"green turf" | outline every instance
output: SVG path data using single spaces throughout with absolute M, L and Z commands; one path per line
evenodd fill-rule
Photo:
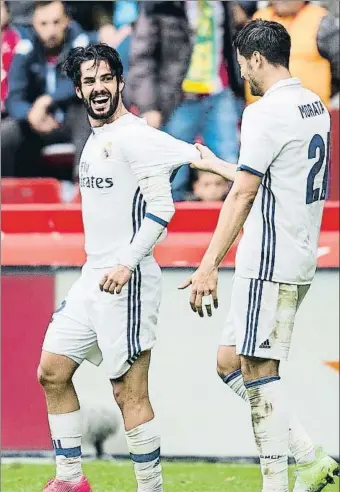
M 176 462 L 172 463 L 163 462 L 164 476 L 164 492 L 261 492 L 261 480 L 259 466 Z M 84 464 L 84 471 L 93 486 L 93 492 L 136 492 L 136 488 L 132 466 L 128 461 L 120 461 L 108 462 L 90 462 Z M 2 465 L 1 492 L 41 492 L 44 485 L 54 472 L 54 466 L 46 464 L 22 464 L 15 463 Z

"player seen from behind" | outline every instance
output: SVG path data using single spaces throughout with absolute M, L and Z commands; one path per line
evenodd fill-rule
M 202 317 L 204 314 L 202 304 L 207 306 L 208 316 L 212 312 L 210 294 L 217 308 L 217 291 L 218 267 L 243 227 L 244 233 L 237 250 L 236 269 L 231 296 L 231 307 L 222 336 L 217 358 L 218 374 L 235 393 L 250 403 L 254 435 L 259 453 L 263 479 L 263 492 L 288 492 L 288 447 L 297 461 L 297 478 L 293 492 L 320 492 L 339 472 L 339 465 L 314 444 L 292 413 L 283 390 L 279 374 L 280 361 L 288 359 L 296 312 L 307 293 L 316 271 L 318 242 L 324 203 L 327 191 L 328 167 L 330 148 L 330 115 L 317 94 L 303 88 L 299 80 L 292 77 L 288 69 L 291 43 L 289 34 L 280 23 L 258 20 L 249 23 L 236 35 L 235 44 L 242 77 L 248 81 L 253 95 L 263 97 L 244 111 L 241 132 L 241 149 L 237 166 L 219 160 L 208 149 L 201 147 L 203 160 L 196 163 L 196 167 L 220 174 L 234 183 L 223 205 L 214 235 L 198 269 L 181 288 L 191 286 L 190 307 Z

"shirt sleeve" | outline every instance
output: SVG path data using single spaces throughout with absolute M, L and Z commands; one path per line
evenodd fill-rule
M 144 124 L 134 128 L 134 133 L 127 141 L 124 147 L 124 153 L 131 166 L 132 169 L 138 180 L 164 174 L 170 176 L 173 171 L 180 166 L 200 159 L 200 154 L 195 146 L 177 139 L 159 130 Z
M 273 161 L 278 152 L 276 148 L 276 139 L 272 129 L 273 123 L 268 113 L 264 111 L 259 106 L 257 101 L 246 108 L 244 112 L 241 127 L 241 144 L 237 170 L 240 171 L 247 171 L 262 178 Z

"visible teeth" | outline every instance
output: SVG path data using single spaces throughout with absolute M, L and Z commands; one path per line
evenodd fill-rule
M 94 102 L 101 103 L 105 102 L 109 99 L 107 98 L 97 98 L 99 99 L 94 99 Z

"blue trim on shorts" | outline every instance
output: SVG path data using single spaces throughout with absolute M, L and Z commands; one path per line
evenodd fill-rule
M 260 312 L 263 290 L 263 281 L 258 279 L 251 279 L 250 281 L 248 299 L 247 317 L 246 320 L 246 331 L 244 340 L 241 352 L 242 355 L 249 356 L 254 356 L 256 348 L 257 333 L 258 329 Z
M 258 387 L 263 385 L 268 384 L 272 382 L 277 381 L 281 379 L 280 376 L 274 376 L 270 377 L 265 377 L 257 379 L 252 381 L 246 382 L 244 383 L 246 388 L 249 389 L 249 388 Z
M 127 335 L 128 357 L 127 361 L 129 365 L 132 365 L 138 358 L 141 352 L 140 334 L 141 318 L 141 286 L 142 278 L 140 265 L 137 266 L 129 282 L 128 289 L 128 318 Z M 133 200 L 132 209 L 132 218 L 133 234 L 130 243 L 132 242 L 141 225 L 146 212 L 146 203 L 139 187 L 136 190 Z
M 146 454 L 138 454 L 130 453 L 130 456 L 132 460 L 136 463 L 146 463 L 151 462 L 159 458 L 160 456 L 160 448 L 159 448 L 154 451 Z
M 257 335 L 259 320 L 260 310 L 262 298 L 263 288 L 263 281 L 259 280 L 255 281 L 259 287 L 258 292 L 257 302 L 256 309 L 255 318 L 253 328 L 253 339 L 251 351 L 251 355 L 254 356 L 256 347 Z

